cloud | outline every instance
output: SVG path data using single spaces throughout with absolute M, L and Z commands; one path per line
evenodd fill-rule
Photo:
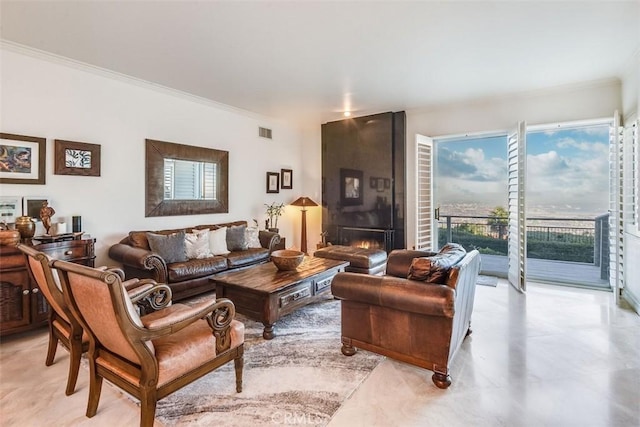
M 445 147 L 441 147 L 438 152 L 438 169 L 440 177 L 452 177 L 477 182 L 485 182 L 502 181 L 506 182 L 506 159 L 496 158 L 486 159 L 483 149 L 468 148 L 463 152 L 451 150 Z
M 578 150 L 583 152 L 607 154 L 608 152 L 608 145 L 600 142 L 577 141 L 573 138 L 566 137 L 568 138 L 562 138 L 557 141 L 556 146 L 563 149 L 574 148 Z
M 536 176 L 555 175 L 553 174 L 563 173 L 570 168 L 565 159 L 560 156 L 557 152 L 552 150 L 548 152 L 540 154 L 527 156 L 527 173 Z
M 592 154 L 585 158 L 581 156 L 564 157 L 554 150 L 543 154 L 528 156 L 527 169 L 527 199 L 529 205 L 555 205 L 563 208 L 559 211 L 591 210 L 590 211 L 606 209 L 608 198 L 608 158 L 605 153 Z

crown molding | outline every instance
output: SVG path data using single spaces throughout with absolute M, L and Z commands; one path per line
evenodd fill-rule
M 0 38 L 0 48 L 9 51 L 74 69 L 143 88 L 179 98 L 185 100 L 239 115 L 258 120 L 282 121 L 281 119 L 267 116 L 258 113 L 221 103 L 216 101 L 162 85 L 114 71 L 72 59 L 64 56 L 41 50 Z

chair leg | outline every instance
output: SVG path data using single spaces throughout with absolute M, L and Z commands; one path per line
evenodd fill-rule
M 81 359 L 82 353 L 82 343 L 80 342 L 72 341 L 70 344 L 70 358 L 68 378 L 66 392 L 66 396 L 70 395 L 74 393 L 77 381 Z
M 234 363 L 236 380 L 236 390 L 238 393 L 242 392 L 243 372 L 243 367 L 244 363 L 243 358 L 243 352 L 241 351 L 239 355 L 234 359 Z
M 345 343 L 344 342 L 341 348 L 341 352 L 346 356 L 352 356 L 356 353 L 356 349 L 352 345 Z
M 86 416 L 90 418 L 96 414 L 100 398 L 102 384 L 103 378 L 97 374 L 97 369 L 95 365 L 95 361 L 90 360 L 90 385 Z
M 57 348 L 58 341 L 58 337 L 54 333 L 52 328 L 50 325 L 49 330 L 49 338 L 47 354 L 45 364 L 47 366 L 51 366 L 54 360 Z
M 433 377 L 432 375 L 432 380 L 437 387 L 441 389 L 445 389 L 449 387 L 451 384 L 451 376 L 445 373 L 434 372 Z
M 141 393 L 140 400 L 141 412 L 140 427 L 153 427 L 156 409 L 157 400 L 157 396 L 156 392 L 155 387 L 151 388 L 147 388 L 143 387 L 140 391 Z

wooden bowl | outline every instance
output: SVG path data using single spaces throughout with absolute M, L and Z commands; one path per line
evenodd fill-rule
M 295 270 L 302 262 L 305 254 L 302 252 L 294 250 L 277 250 L 271 253 L 271 260 L 279 270 L 287 271 L 291 270 Z

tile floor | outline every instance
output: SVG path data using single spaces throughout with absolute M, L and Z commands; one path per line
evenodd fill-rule
M 453 385 L 446 391 L 435 388 L 431 381 L 431 372 L 387 359 L 379 365 L 338 411 L 329 423 L 330 427 L 379 426 L 580 426 L 640 426 L 640 317 L 631 310 L 614 306 L 612 293 L 536 284 L 530 284 L 526 295 L 519 294 L 501 279 L 497 287 L 479 286 L 477 290 L 471 337 L 465 341 L 452 366 Z M 0 425 L 5 426 L 136 426 L 139 421 L 137 407 L 109 386 L 104 385 L 98 415 L 88 420 L 84 415 L 88 382 L 86 371 L 81 370 L 76 394 L 68 397 L 64 395 L 68 354 L 60 348 L 54 366 L 44 367 L 47 336 L 44 330 L 3 339 L 0 348 Z M 288 425 L 314 423 L 312 418 L 282 419 Z

